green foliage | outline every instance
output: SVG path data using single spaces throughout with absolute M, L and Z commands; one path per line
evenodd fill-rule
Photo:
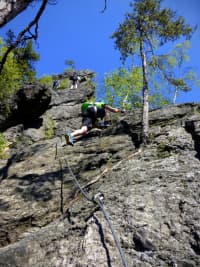
M 95 97 L 94 95 L 88 98 L 87 96 L 85 103 L 86 102 L 95 103 L 96 102 Z
M 33 65 L 33 63 L 39 59 L 39 56 L 34 52 L 31 41 L 30 41 L 23 47 L 14 49 L 8 56 L 1 74 L 0 77 L 0 101 L 4 101 L 5 104 L 7 100 L 14 92 L 15 92 L 19 89 L 21 84 L 24 82 L 30 82 L 34 80 L 35 78 L 35 73 Z M 4 40 L 0 39 L 0 61 L 3 56 L 6 50 L 7 50 L 7 45 L 2 41 Z M 10 33 L 9 42 L 7 39 L 7 43 L 12 43 L 12 36 Z
M 70 83 L 69 79 L 65 78 L 61 80 L 59 85 L 58 89 L 64 89 L 69 88 Z
M 22 75 L 21 77 L 21 72 L 18 65 L 15 60 L 13 53 L 10 53 L 5 64 L 1 74 L 0 77 L 0 101 L 7 99 L 11 94 L 18 90 L 21 83 Z M 6 49 L 6 47 L 1 39 L 0 40 L 0 60 Z
M 0 133 L 0 158 L 1 160 L 4 156 L 3 155 L 5 149 L 7 145 L 6 146 L 6 141 L 2 133 Z
M 123 62 L 130 56 L 136 62 L 134 57 L 137 57 L 141 63 L 143 78 L 143 83 L 142 92 L 143 98 L 142 135 L 143 143 L 147 145 L 149 126 L 148 118 L 149 102 L 149 85 L 148 68 L 150 56 L 152 55 L 157 46 L 161 46 L 170 41 L 175 41 L 182 37 L 190 38 L 193 31 L 191 27 L 185 23 L 184 18 L 176 15 L 176 13 L 169 9 L 165 8 L 161 8 L 161 4 L 162 0 L 133 0 L 130 4 L 132 11 L 126 14 L 124 22 L 120 24 L 117 30 L 112 34 L 112 38 L 115 39 L 115 46 L 119 49 Z
M 164 81 L 174 85 L 176 90 L 183 90 L 188 91 L 189 87 L 185 81 L 188 77 L 188 75 L 183 75 L 175 78 L 172 74 L 175 68 L 180 68 L 183 62 L 187 60 L 187 56 L 185 50 L 189 44 L 185 41 L 184 45 L 178 44 L 176 45 L 175 49 L 166 55 L 155 56 L 154 50 L 158 49 L 161 46 L 170 41 L 175 41 L 182 37 L 189 39 L 194 30 L 187 24 L 182 16 L 177 16 L 177 14 L 168 8 L 161 8 L 161 4 L 162 0 L 135 0 L 130 3 L 132 11 L 126 14 L 124 22 L 120 24 L 117 30 L 111 36 L 115 41 L 115 46 L 120 51 L 122 60 L 125 61 L 130 56 L 136 62 L 142 62 L 143 72 L 143 90 L 149 90 L 149 85 L 153 86 L 155 91 L 152 95 L 157 95 L 157 88 L 162 88 Z M 158 72 L 162 73 L 159 78 L 155 76 Z M 153 66 L 154 72 L 148 68 Z M 193 75 L 189 76 L 191 80 Z M 146 57 L 146 64 L 144 61 Z M 145 101 L 149 98 L 147 97 Z
M 53 137 L 54 133 L 54 128 L 55 124 L 53 118 L 49 117 L 45 120 L 45 125 L 44 123 L 45 127 L 44 125 L 45 137 L 47 139 L 51 139 Z
M 52 76 L 43 76 L 39 78 L 38 81 L 41 85 L 44 85 L 48 87 L 51 87 L 53 82 Z
M 32 40 L 26 40 L 22 45 L 17 47 L 14 49 L 13 50 L 13 55 L 18 66 L 21 72 L 22 82 L 31 82 L 35 80 L 35 76 L 36 74 L 34 66 L 34 63 L 38 61 L 39 59 L 39 55 L 34 51 L 33 47 Z M 13 43 L 16 38 L 14 34 L 10 29 L 7 33 L 6 44 L 7 47 L 12 46 Z
M 126 69 L 122 67 L 109 74 L 105 75 L 104 82 L 105 91 L 106 97 L 106 102 L 111 105 L 115 105 L 126 109 L 130 109 L 134 107 L 141 107 L 142 101 L 141 94 L 142 80 L 142 76 L 141 69 L 139 68 L 132 68 L 131 71 L 126 70 Z
M 53 80 L 52 76 L 43 76 L 38 79 L 38 80 L 40 84 L 45 85 L 49 87 L 52 87 L 53 81 Z M 61 80 L 60 81 L 59 85 L 57 89 L 65 89 L 69 87 L 70 83 L 69 79 L 65 78 Z
M 126 14 L 124 22 L 120 24 L 118 29 L 111 35 L 115 40 L 116 49 L 117 47 L 122 55 L 122 59 L 125 60 L 128 56 L 133 55 L 137 52 L 139 52 L 141 42 L 145 43 L 145 48 L 151 51 L 155 48 L 155 43 L 161 46 L 169 41 L 174 41 L 181 37 L 181 36 L 185 37 L 190 38 L 192 33 L 192 29 L 189 25 L 185 24 L 184 18 L 180 16 L 178 17 L 175 12 L 167 8 L 161 9 L 161 0 L 136 0 L 129 4 L 132 8 L 132 12 Z
M 142 97 L 141 93 L 142 83 L 143 82 L 142 77 L 142 72 L 141 68 L 133 68 L 129 71 L 122 67 L 117 70 L 113 72 L 106 75 L 104 79 L 104 83 L 106 99 L 106 102 L 111 105 L 116 105 L 124 109 L 129 110 L 136 108 L 142 108 Z M 157 85 L 157 89 L 153 90 L 154 91 L 150 90 L 150 95 L 149 100 L 151 108 L 161 107 L 162 106 L 169 103 L 168 99 L 164 95 L 159 89 L 159 86 L 156 84 L 153 85 Z
M 199 86 L 199 80 L 195 72 L 192 68 L 186 67 L 188 68 L 182 68 L 189 59 L 187 54 L 187 50 L 188 50 L 190 46 L 189 41 L 185 41 L 175 45 L 173 49 L 167 54 L 155 56 L 152 57 L 149 63 L 150 70 L 153 67 L 152 75 L 154 80 L 158 76 L 163 87 L 168 88 L 168 90 L 172 91 L 171 102 L 175 103 L 176 101 L 177 94 L 181 91 L 187 92 L 191 90 L 193 86 Z
M 150 108 L 153 109 L 161 107 L 170 103 L 170 102 L 165 95 L 160 92 L 160 89 L 159 92 L 154 92 L 151 94 L 150 94 L 149 98 Z
M 25 46 L 23 47 L 16 48 L 13 53 L 14 53 L 15 60 L 17 61 L 17 65 L 18 64 L 21 71 L 22 77 L 23 82 L 30 82 L 34 81 L 36 73 L 35 71 L 34 64 L 36 62 L 39 60 L 39 56 L 33 49 L 32 41 L 29 40 Z

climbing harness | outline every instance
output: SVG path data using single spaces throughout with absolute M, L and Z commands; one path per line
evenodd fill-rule
M 100 192 L 96 194 L 91 198 L 88 194 L 81 186 L 79 182 L 73 172 L 67 160 L 65 158 L 64 161 L 68 169 L 70 174 L 72 177 L 74 182 L 86 200 L 98 205 L 102 211 L 105 218 L 108 224 L 114 239 L 115 243 L 120 255 L 122 261 L 123 267 L 128 267 L 128 265 L 126 261 L 124 253 L 121 247 L 120 242 L 114 230 L 111 222 L 107 212 L 105 206 L 103 202 L 104 198 L 104 195 L 101 193 Z M 58 152 L 58 147 L 56 143 L 56 152 L 55 159 L 57 158 Z M 60 159 L 59 160 L 60 162 Z

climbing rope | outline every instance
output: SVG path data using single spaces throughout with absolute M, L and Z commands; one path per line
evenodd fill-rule
M 89 201 L 94 203 L 98 205 L 102 211 L 106 220 L 108 224 L 114 239 L 115 243 L 117 247 L 124 267 L 128 267 L 128 265 L 126 261 L 125 256 L 122 249 L 118 238 L 117 235 L 116 235 L 111 222 L 107 213 L 104 205 L 103 202 L 104 197 L 102 193 L 99 193 L 95 194 L 93 198 L 89 197 L 87 193 L 83 190 L 81 186 L 73 172 L 67 160 L 65 158 L 65 162 L 74 181 L 77 186 L 84 197 Z
M 103 196 L 101 193 L 97 193 L 94 197 L 94 201 L 98 204 L 102 211 L 107 222 L 109 226 L 117 247 L 121 257 L 122 262 L 124 267 L 128 267 L 128 265 L 126 261 L 125 256 L 120 244 L 118 237 L 117 237 L 113 228 L 111 222 L 107 213 L 104 205 L 103 202 L 104 197 Z
M 65 159 L 64 158 L 65 164 L 66 164 L 71 175 L 75 183 L 84 197 L 89 201 L 94 202 L 93 199 L 88 196 L 88 195 L 82 188 L 76 177 L 72 171 L 70 166 L 69 165 L 68 161 Z
M 108 224 L 114 239 L 116 246 L 118 250 L 124 267 L 128 267 L 128 265 L 126 261 L 124 253 L 121 247 L 120 242 L 115 232 L 111 222 L 109 218 L 108 214 L 106 211 L 105 204 L 104 206 L 103 201 L 104 197 L 102 193 L 96 193 L 92 199 L 88 194 L 81 186 L 79 182 L 73 172 L 67 160 L 65 158 L 64 161 L 72 177 L 74 182 L 79 189 L 81 193 L 86 199 L 87 200 L 93 203 L 98 205 L 102 211 L 105 218 Z M 61 159 L 58 152 L 58 144 L 56 143 L 55 159 L 59 159 L 60 169 L 61 167 L 61 172 L 63 172 L 62 167 Z M 62 150 L 62 155 L 64 155 L 63 151 Z

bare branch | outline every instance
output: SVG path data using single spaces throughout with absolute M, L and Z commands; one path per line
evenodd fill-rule
M 104 3 L 104 7 L 102 11 L 100 12 L 103 13 L 104 13 L 107 8 L 107 0 L 103 0 L 106 1 Z
M 20 43 L 24 44 L 27 40 L 33 39 L 36 40 L 38 36 L 38 22 L 48 2 L 48 0 L 43 0 L 41 5 L 34 19 L 19 33 L 16 39 L 8 48 L 4 54 L 1 61 L 0 62 L 0 74 L 2 73 L 3 67 L 10 52 L 17 47 Z M 31 29 L 34 25 L 35 26 L 35 30 L 34 33 L 31 33 Z M 29 33 L 28 37 L 24 34 Z

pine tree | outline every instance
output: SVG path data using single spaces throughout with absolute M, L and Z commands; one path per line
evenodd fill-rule
M 39 59 L 39 54 L 37 54 L 34 50 L 32 40 L 28 40 L 22 44 L 18 45 L 18 47 L 17 47 L 12 50 L 14 57 L 15 60 L 18 65 L 22 75 L 22 82 L 32 82 L 35 78 L 36 74 L 34 66 L 34 63 L 38 61 Z M 12 46 L 13 43 L 16 37 L 15 36 L 14 34 L 10 29 L 7 33 L 7 37 L 5 41 L 6 41 L 6 46 L 8 47 Z
M 155 42 L 158 47 L 170 41 L 175 41 L 181 37 L 190 38 L 193 31 L 191 27 L 187 24 L 185 22 L 184 18 L 180 16 L 178 18 L 177 14 L 170 9 L 166 8 L 161 8 L 161 0 L 136 0 L 129 4 L 133 11 L 126 14 L 124 22 L 120 24 L 118 29 L 112 34 L 112 38 L 114 38 L 116 47 L 120 51 L 122 59 L 125 61 L 128 56 L 138 55 L 141 61 L 143 77 L 143 86 L 142 90 L 143 96 L 143 105 L 142 128 L 142 140 L 144 145 L 148 144 L 149 128 L 149 121 L 148 117 L 149 109 L 149 95 L 148 74 L 149 54 L 150 50 L 152 55 L 155 48 Z
M 13 93 L 18 90 L 21 82 L 21 72 L 19 68 L 18 69 L 18 65 L 15 60 L 14 57 L 13 53 L 9 53 L 8 57 L 3 70 L 0 76 L 0 103 L 3 99 L 4 100 L 10 96 Z M 0 41 L 0 60 L 2 55 L 6 49 L 6 47 L 1 38 Z

